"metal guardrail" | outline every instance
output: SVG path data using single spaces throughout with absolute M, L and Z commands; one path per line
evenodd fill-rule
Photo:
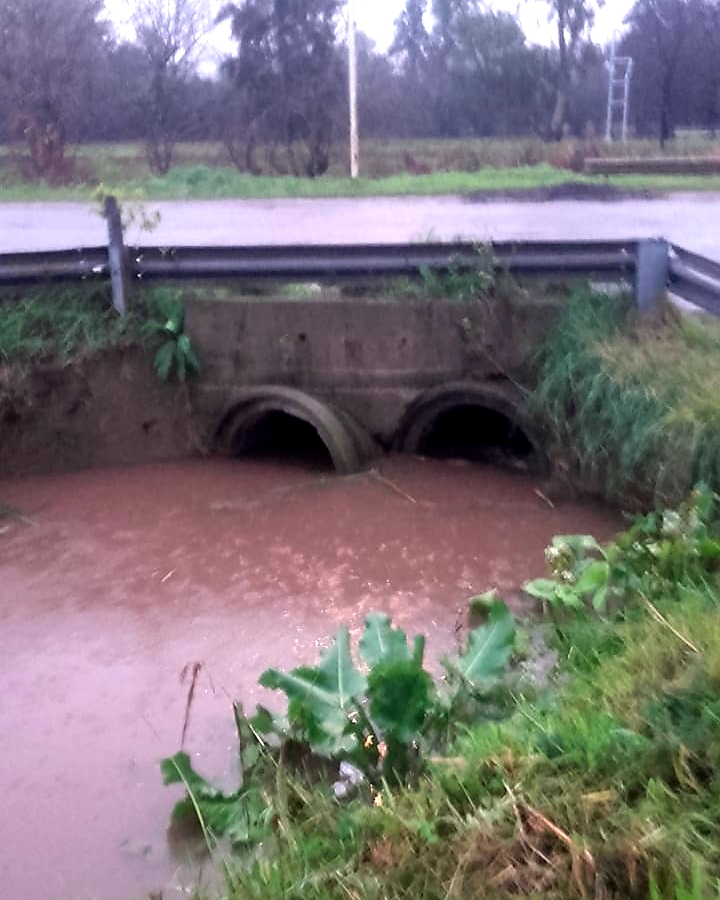
M 668 291 L 714 314 L 720 316 L 720 265 L 662 240 L 563 242 L 497 242 L 487 246 L 488 257 L 484 257 L 484 248 L 468 242 L 440 243 L 227 247 L 124 247 L 117 204 L 110 197 L 106 206 L 109 235 L 109 246 L 64 251 L 0 254 L 0 285 L 94 279 L 112 280 L 114 308 L 123 314 L 129 282 L 140 279 L 195 280 L 209 279 L 335 282 L 345 280 L 366 282 L 400 276 L 416 277 L 426 269 L 438 273 L 470 269 L 490 258 L 498 271 L 521 277 L 531 276 L 563 279 L 581 277 L 606 282 L 632 282 L 640 311 L 647 311 Z
M 670 292 L 714 315 L 720 316 L 720 264 L 702 257 L 676 246 L 670 246 L 668 265 L 668 285 Z

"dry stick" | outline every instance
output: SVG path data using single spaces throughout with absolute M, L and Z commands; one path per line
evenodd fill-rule
M 532 843 L 527 835 L 522 819 L 518 802 L 514 793 L 508 784 L 504 780 L 503 784 L 511 800 L 513 810 L 516 821 L 516 825 L 521 842 L 527 847 L 549 866 L 552 866 L 552 863 L 545 854 L 536 847 Z
M 195 689 L 199 675 L 203 667 L 202 662 L 197 662 L 191 665 L 189 664 L 183 667 L 180 676 L 181 685 L 184 682 L 190 670 L 192 671 L 190 684 L 186 701 L 185 712 L 181 738 L 181 748 L 183 750 L 190 717 L 190 714 L 194 698 Z
M 538 488 L 535 488 L 534 491 L 535 495 L 552 509 L 555 509 L 555 504 L 549 499 L 545 493 Z
M 587 848 L 579 849 L 570 836 L 549 819 L 537 810 L 525 804 L 524 807 L 527 814 L 569 848 L 573 862 L 573 873 L 580 889 L 584 895 L 586 883 L 582 872 L 576 867 L 576 861 L 581 860 L 587 865 L 590 873 L 594 874 L 596 870 L 594 858 Z
M 391 481 L 374 469 L 367 474 L 371 477 L 383 484 L 403 498 L 414 504 L 417 504 L 417 500 Z
M 700 655 L 700 650 L 688 639 L 677 630 L 661 613 L 648 598 L 644 597 L 645 602 L 649 610 L 653 616 L 658 622 L 666 627 L 691 651 Z

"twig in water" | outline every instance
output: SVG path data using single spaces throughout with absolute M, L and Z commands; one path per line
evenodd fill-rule
M 381 474 L 376 470 L 372 469 L 369 473 L 369 476 L 380 482 L 403 498 L 414 504 L 417 504 L 417 500 L 394 483 Z
M 535 488 L 534 491 L 535 495 L 552 509 L 555 509 L 555 504 L 549 499 L 545 493 L 538 488 Z
M 189 674 L 190 676 L 190 685 L 188 691 L 185 708 L 185 712 L 181 738 L 181 749 L 184 749 L 184 745 L 190 717 L 197 682 L 199 675 L 203 668 L 203 663 L 199 662 L 192 664 L 188 664 L 184 666 L 180 674 L 180 684 L 184 683 Z

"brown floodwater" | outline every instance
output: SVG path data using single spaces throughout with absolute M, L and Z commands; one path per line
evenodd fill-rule
M 1 748 L 0 889 L 8 900 L 133 900 L 159 890 L 166 899 L 184 895 L 199 875 L 187 849 L 167 841 L 168 815 L 178 791 L 162 787 L 157 761 L 179 748 L 188 685 L 179 679 L 187 664 L 202 663 L 186 744 L 201 772 L 231 786 L 235 750 L 230 700 L 268 701 L 255 682 L 266 666 L 288 667 L 314 659 L 332 631 L 346 621 L 356 634 L 369 610 L 385 610 L 408 631 L 427 633 L 429 654 L 436 655 L 454 645 L 468 596 L 491 587 L 510 589 L 543 572 L 543 550 L 553 534 L 582 531 L 608 538 L 620 523 L 616 513 L 592 503 L 569 503 L 552 509 L 538 497 L 534 478 L 486 466 L 397 458 L 384 461 L 378 474 L 339 478 L 278 463 L 211 459 L 0 481 L 0 502 L 20 509 L 29 522 L 0 519 L 0 744 Z

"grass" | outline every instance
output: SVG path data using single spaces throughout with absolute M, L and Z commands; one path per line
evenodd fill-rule
M 627 298 L 597 296 L 585 290 L 573 295 L 562 318 L 541 352 L 538 380 L 530 401 L 533 409 L 548 424 L 551 454 L 568 478 L 612 499 L 651 505 L 675 503 L 699 480 L 718 490 L 720 484 L 720 325 L 706 316 L 683 317 L 668 306 L 650 322 L 635 322 Z
M 179 303 L 179 292 L 172 288 L 151 286 L 134 297 L 131 314 L 121 317 L 112 309 L 110 286 L 105 284 L 82 283 L 69 286 L 44 285 L 30 288 L 3 288 L 0 292 L 0 365 L 21 366 L 43 362 L 65 364 L 102 350 L 144 343 L 153 338 L 148 331 L 148 324 L 152 319 L 163 323 L 167 318 L 164 309 L 167 301 Z
M 225 859 L 229 900 L 346 900 L 351 897 L 372 900 L 419 900 L 527 897 L 567 900 L 590 896 L 607 900 L 717 900 L 720 878 L 720 622 L 715 588 L 688 591 L 682 604 L 655 598 L 665 615 L 665 623 L 640 612 L 614 624 L 578 619 L 558 630 L 556 641 L 566 685 L 552 697 L 521 701 L 512 718 L 471 728 L 444 759 L 436 759 L 418 785 L 399 793 L 383 790 L 379 806 L 356 800 L 341 806 L 327 792 L 280 768 L 271 791 L 277 815 L 274 841 L 242 863 Z M 676 632 L 694 644 L 698 652 L 690 652 Z
M 344 147 L 336 146 L 328 175 L 317 179 L 294 178 L 288 175 L 249 175 L 229 166 L 221 145 L 208 143 L 178 144 L 175 167 L 164 177 L 150 176 L 140 144 L 87 145 L 72 150 L 75 174 L 71 184 L 55 187 L 22 179 L 12 150 L 0 154 L 0 201 L 59 200 L 90 200 L 98 184 L 108 185 L 122 195 L 141 193 L 147 200 L 232 198 L 343 197 L 461 194 L 477 191 L 503 191 L 552 186 L 569 180 L 663 191 L 683 190 L 692 191 L 720 191 L 720 176 L 615 176 L 611 178 L 581 176 L 569 170 L 587 155 L 626 155 L 636 157 L 657 155 L 657 145 L 650 141 L 634 141 L 622 146 L 595 142 L 570 141 L 548 145 L 536 139 L 496 140 L 471 139 L 463 140 L 370 140 L 363 142 L 362 177 L 354 181 L 347 177 Z M 720 142 L 679 140 L 667 147 L 666 155 L 720 155 Z M 425 174 L 412 174 L 406 170 L 406 152 Z
M 0 297 L 0 362 L 15 363 L 46 361 L 68 362 L 77 357 L 104 348 L 119 346 L 135 342 L 140 338 L 140 324 L 137 316 L 119 317 L 112 308 L 109 287 L 102 285 L 75 285 L 71 287 L 45 287 L 28 290 L 4 289 Z

